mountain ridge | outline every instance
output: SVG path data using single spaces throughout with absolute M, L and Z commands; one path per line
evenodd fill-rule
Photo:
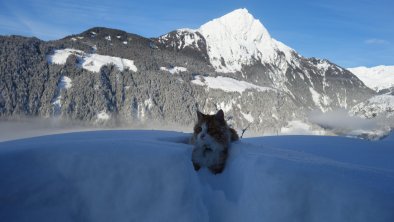
M 352 72 L 354 74 L 361 80 L 370 88 L 378 92 L 380 91 L 385 92 L 391 89 L 394 89 L 394 65 L 389 66 L 385 65 L 381 65 L 372 67 L 359 66 L 361 67 L 348 68 L 348 70 Z M 390 91 L 394 92 L 394 90 Z
M 251 129 L 260 132 L 276 132 L 295 119 L 306 121 L 308 112 L 315 109 L 327 111 L 339 108 L 350 108 L 376 94 L 349 71 L 326 60 L 311 58 L 304 58 L 293 50 L 290 61 L 285 52 L 275 51 L 275 58 L 268 62 L 262 62 L 265 55 L 254 57 L 258 51 L 239 57 L 227 57 L 223 64 L 217 66 L 216 59 L 212 60 L 211 45 L 201 33 L 186 29 L 176 30 L 156 38 L 147 38 L 120 30 L 95 27 L 81 33 L 53 41 L 36 41 L 36 49 L 30 50 L 38 60 L 34 62 L 23 56 L 27 40 L 8 37 L 0 37 L 1 48 L 0 57 L 12 64 L 1 67 L 1 80 L 3 87 L 0 94 L 0 116 L 10 116 L 22 113 L 40 116 L 82 120 L 98 124 L 112 122 L 137 122 L 151 120 L 161 120 L 183 124 L 193 124 L 196 109 L 209 113 L 221 109 L 232 117 L 234 125 L 239 128 L 251 125 Z M 244 91 L 228 91 L 222 86 L 215 85 L 218 78 L 228 85 L 235 83 L 246 86 Z M 115 61 L 126 61 L 137 69 L 120 69 Z M 47 59 L 57 53 L 65 56 L 60 64 Z M 251 15 L 247 15 L 247 10 L 240 10 L 241 15 L 246 16 L 253 24 L 262 24 Z M 68 79 L 73 87 L 61 88 L 63 79 Z M 26 67 L 20 74 L 23 78 L 15 74 L 22 64 Z M 285 45 L 275 40 L 269 39 L 275 44 L 287 49 Z M 276 89 L 265 91 L 258 87 L 266 87 Z M 232 67 L 231 61 L 239 61 L 238 65 Z M 240 43 L 239 47 L 242 52 L 250 52 L 244 49 Z M 32 85 L 32 79 L 40 80 Z M 29 90 L 24 90 L 17 86 L 24 86 Z M 249 59 L 244 64 L 241 59 Z M 230 70 L 222 72 L 226 67 Z M 31 91 L 38 91 L 32 95 Z

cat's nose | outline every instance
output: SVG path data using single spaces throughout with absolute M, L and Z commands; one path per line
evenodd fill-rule
M 206 138 L 205 137 L 205 134 L 201 134 L 200 137 L 202 139 Z

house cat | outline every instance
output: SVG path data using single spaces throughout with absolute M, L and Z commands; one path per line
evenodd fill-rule
M 207 167 L 212 173 L 216 174 L 221 173 L 224 169 L 226 161 L 228 154 L 228 150 L 231 142 L 236 141 L 239 139 L 237 132 L 233 129 L 228 126 L 224 118 L 224 114 L 222 110 L 219 110 L 216 114 L 212 115 L 206 115 L 198 111 L 197 112 L 198 120 L 194 128 L 193 136 L 191 141 L 194 145 L 192 157 L 192 161 L 195 169 L 197 171 L 202 167 Z

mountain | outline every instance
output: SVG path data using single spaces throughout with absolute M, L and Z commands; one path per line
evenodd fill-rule
M 20 116 L 38 116 L 87 121 L 96 124 L 133 124 L 163 122 L 190 125 L 195 121 L 195 109 L 210 113 L 222 108 L 234 127 L 240 129 L 250 126 L 251 130 L 261 133 L 269 133 L 278 132 L 290 122 L 296 120 L 307 121 L 308 112 L 315 110 L 328 111 L 340 108 L 348 109 L 376 95 L 374 91 L 370 89 L 351 72 L 327 60 L 314 58 L 305 58 L 286 45 L 272 38 L 266 28 L 245 9 L 240 9 L 208 22 L 197 29 L 180 29 L 156 38 L 147 38 L 119 30 L 96 27 L 76 35 L 71 35 L 59 40 L 46 42 L 38 39 L 15 36 L 0 36 L 0 118 L 10 118 Z
M 280 54 L 284 54 L 287 62 L 291 63 L 292 59 L 292 53 L 296 53 L 292 49 L 273 39 L 260 21 L 255 19 L 246 9 L 238 9 L 224 16 L 206 23 L 196 30 L 188 29 L 181 29 L 176 32 L 181 36 L 186 36 L 179 38 L 171 39 L 177 41 L 185 39 L 183 44 L 175 42 L 175 44 L 181 46 L 181 48 L 187 47 L 192 45 L 197 46 L 199 41 L 202 47 L 196 47 L 205 49 L 210 62 L 217 72 L 225 73 L 228 72 L 232 73 L 242 71 L 243 66 L 252 65 L 257 61 L 273 64 Z M 166 35 L 160 37 L 160 40 L 165 43 L 170 36 Z M 195 38 L 191 37 L 194 41 L 187 40 L 189 36 L 195 36 Z
M 388 91 L 394 91 L 389 89 L 394 89 L 394 66 L 389 66 L 379 65 L 381 66 L 370 67 L 370 68 L 362 66 L 361 67 L 349 68 L 347 69 L 357 76 L 360 80 L 364 82 L 365 85 L 374 90 L 378 92 L 381 91 L 387 92 Z
M 390 128 L 394 128 L 394 94 L 384 94 L 382 95 L 378 95 L 371 98 L 354 106 L 349 112 L 353 115 L 362 117 L 368 119 L 373 119 L 383 127 L 381 128 L 387 128 L 386 131 L 390 129 Z
M 369 99 L 368 100 L 357 105 L 352 108 L 351 111 L 356 114 L 361 114 L 367 118 L 370 118 L 378 116 L 381 114 L 387 114 L 391 117 L 394 118 L 394 95 L 386 94 L 385 95 L 381 95 L 375 96 Z
M 350 109 L 349 113 L 352 115 L 359 116 L 368 119 L 373 119 L 380 124 L 384 128 L 394 128 L 394 66 L 386 66 L 380 65 L 382 66 L 370 67 L 372 68 L 363 67 L 349 68 L 348 70 L 355 74 L 366 85 L 380 94 L 375 96 L 374 96 L 365 101 L 361 102 Z

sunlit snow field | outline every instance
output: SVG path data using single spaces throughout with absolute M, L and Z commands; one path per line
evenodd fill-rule
M 233 144 L 225 171 L 219 175 L 213 175 L 205 169 L 195 172 L 190 160 L 193 147 L 187 143 L 190 134 L 170 131 L 115 130 L 68 133 L 0 142 L 0 221 L 394 221 L 394 139 L 392 135 L 380 141 L 370 141 L 338 137 L 304 136 L 283 136 L 252 138 L 246 138 Z

